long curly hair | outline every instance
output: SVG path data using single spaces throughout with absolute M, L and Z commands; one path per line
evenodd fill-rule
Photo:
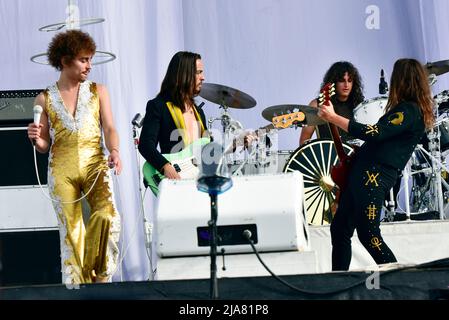
M 59 33 L 55 35 L 48 46 L 47 53 L 49 63 L 58 70 L 62 70 L 63 66 L 62 62 L 63 58 L 65 63 L 70 64 L 81 52 L 90 54 L 94 54 L 96 50 L 96 44 L 90 35 L 80 30 L 68 30 L 68 31 Z
M 166 74 L 162 82 L 159 95 L 169 96 L 173 103 L 183 111 L 185 110 L 185 102 L 194 103 L 194 92 L 196 84 L 196 61 L 202 58 L 200 54 L 186 51 L 180 51 L 173 56 L 168 66 Z
M 390 81 L 390 91 L 386 109 L 387 112 L 395 107 L 400 103 L 404 101 L 415 102 L 420 108 L 423 115 L 425 125 L 428 130 L 433 126 L 435 119 L 433 111 L 433 99 L 432 97 L 427 73 L 421 63 L 414 59 L 399 59 L 395 62 Z
M 363 92 L 363 85 L 362 80 L 360 74 L 358 70 L 352 63 L 345 61 L 341 61 L 333 63 L 324 76 L 321 88 L 328 83 L 335 83 L 341 81 L 343 81 L 345 73 L 347 72 L 349 77 L 352 79 L 353 84 L 351 92 L 348 98 L 348 101 L 354 108 L 365 99 Z M 331 100 L 334 104 L 336 101 L 336 96 L 333 96 Z

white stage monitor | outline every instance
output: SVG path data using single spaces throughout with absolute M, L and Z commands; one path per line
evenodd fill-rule
M 296 171 L 291 173 L 268 175 L 260 175 L 238 176 L 232 177 L 233 186 L 226 192 L 217 196 L 217 207 L 218 217 L 217 221 L 218 245 L 217 250 L 220 255 L 222 248 L 226 254 L 252 252 L 251 246 L 243 235 L 243 231 L 247 230 L 251 232 L 251 238 L 254 242 L 257 249 L 262 252 L 291 251 L 309 251 L 308 228 L 303 211 L 303 179 L 301 173 Z M 208 222 L 211 218 L 211 203 L 209 194 L 197 190 L 196 180 L 174 180 L 164 179 L 160 185 L 160 193 L 157 201 L 155 226 L 156 232 L 157 250 L 159 257 L 208 255 L 210 251 L 210 234 Z

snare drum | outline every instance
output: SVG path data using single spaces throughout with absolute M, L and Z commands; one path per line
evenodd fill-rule
M 388 98 L 383 96 L 370 99 L 366 100 L 359 104 L 354 110 L 354 121 L 364 124 L 368 124 L 372 125 L 378 122 L 381 116 L 385 113 L 385 109 L 388 99 Z
M 329 224 L 332 219 L 331 206 L 335 198 L 335 190 L 333 182 L 330 175 L 331 167 L 336 164 L 338 160 L 333 141 L 324 139 L 317 139 L 309 142 L 296 149 L 286 163 L 282 172 L 289 172 L 298 171 L 303 174 L 304 190 L 304 200 L 306 211 L 306 219 L 309 224 L 316 225 L 322 225 Z M 342 143 L 346 154 L 350 154 L 354 151 L 348 144 Z

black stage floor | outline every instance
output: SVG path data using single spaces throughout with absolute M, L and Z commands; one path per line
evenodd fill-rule
M 440 300 L 449 299 L 449 258 L 424 264 L 393 269 L 376 273 L 371 271 L 361 272 L 336 272 L 320 274 L 313 274 L 282 276 L 282 280 L 288 283 L 290 287 L 270 276 L 262 277 L 222 278 L 218 279 L 218 293 L 219 299 L 228 300 Z M 89 284 L 70 289 L 63 285 L 43 285 L 0 288 L 0 300 L 206 300 L 210 299 L 210 279 L 198 279 L 196 280 L 148 281 L 136 282 L 119 282 L 103 284 Z

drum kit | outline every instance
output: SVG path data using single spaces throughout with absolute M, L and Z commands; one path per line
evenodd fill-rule
M 337 163 L 338 159 L 332 140 L 320 139 L 312 140 L 293 151 L 285 150 L 277 150 L 277 130 L 294 127 L 313 126 L 325 123 L 317 114 L 317 109 L 306 105 L 294 104 L 273 105 L 264 109 L 261 114 L 270 124 L 256 131 L 258 138 L 249 146 L 241 147 L 240 152 L 235 152 L 236 146 L 233 142 L 233 151 L 225 161 L 233 175 L 280 173 L 299 171 L 304 175 L 304 202 L 307 221 L 313 225 L 324 225 L 330 223 L 332 207 L 335 197 L 335 186 L 330 176 L 331 167 Z M 449 172 L 444 163 L 446 157 L 449 153 L 449 90 L 445 90 L 434 97 L 435 109 L 437 120 L 434 127 L 428 131 L 422 145 L 418 145 L 403 173 L 405 195 L 411 180 L 410 197 L 405 196 L 405 212 L 409 218 L 412 212 L 438 211 L 442 219 L 444 215 L 444 203 L 449 203 Z M 256 105 L 256 100 L 242 91 L 222 85 L 204 82 L 199 96 L 209 101 L 219 105 L 222 110 L 221 116 L 208 119 L 208 127 L 211 131 L 213 122 L 220 121 L 224 141 L 235 141 L 236 137 L 242 138 L 242 133 L 247 133 L 240 122 L 232 118 L 229 108 L 240 109 L 250 109 Z M 384 113 L 388 99 L 385 95 L 363 101 L 354 110 L 354 119 L 358 122 L 366 124 L 375 124 Z M 429 75 L 429 84 L 434 85 L 437 76 L 449 72 L 449 60 L 426 63 L 425 67 Z M 346 153 L 352 153 L 354 144 L 359 146 L 363 141 L 349 141 L 343 144 Z M 236 154 L 244 154 L 243 159 L 236 158 Z
M 449 91 L 446 90 L 434 96 L 434 112 L 436 120 L 433 127 L 427 131 L 425 136 L 415 150 L 404 172 L 404 186 L 408 189 L 408 183 L 411 179 L 411 188 L 410 197 L 405 197 L 405 212 L 408 218 L 413 214 L 417 214 L 427 212 L 435 212 L 442 219 L 449 217 L 447 214 L 449 199 L 449 170 L 446 164 L 446 158 L 449 153 Z M 449 60 L 426 63 L 425 67 L 429 75 L 429 82 L 431 86 L 437 82 L 436 77 L 449 72 Z M 408 190 L 405 190 L 405 194 L 408 194 Z

